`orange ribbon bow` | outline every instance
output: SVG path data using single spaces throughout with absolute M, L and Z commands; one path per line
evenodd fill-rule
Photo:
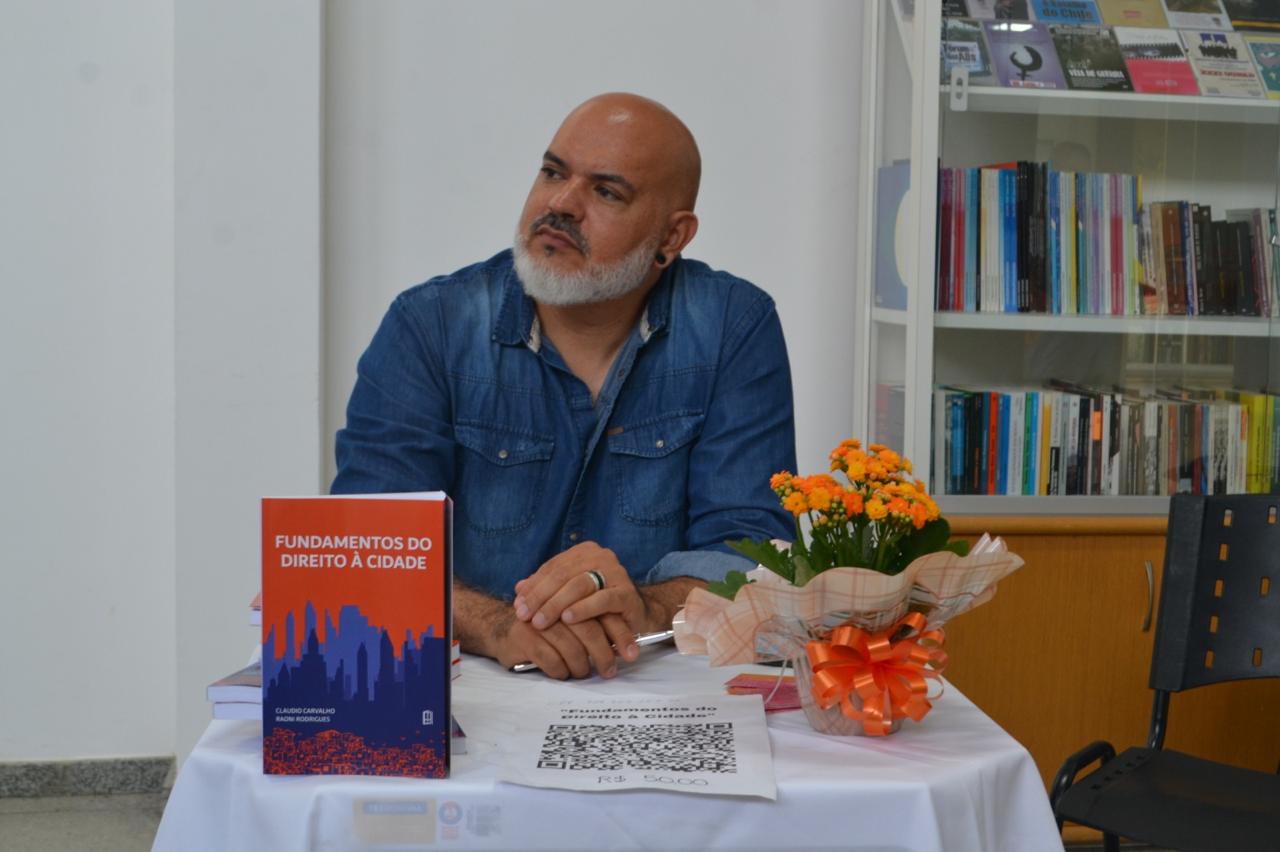
M 819 706 L 828 709 L 838 703 L 844 715 L 861 723 L 867 735 L 882 736 L 890 733 L 894 720 L 906 717 L 919 722 L 930 710 L 927 679 L 938 679 L 948 659 L 941 648 L 945 638 L 942 630 L 924 631 L 925 617 L 919 613 L 910 613 L 890 628 L 873 634 L 851 625 L 838 626 L 825 641 L 811 641 L 806 644 L 806 652 L 814 673 L 812 689 Z M 850 700 L 855 692 L 860 699 L 861 709 Z

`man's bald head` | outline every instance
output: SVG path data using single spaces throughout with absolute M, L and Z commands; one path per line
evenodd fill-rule
M 615 93 L 597 96 L 580 105 L 566 117 L 543 155 L 541 167 L 523 207 L 513 246 L 516 270 L 528 294 L 542 305 L 571 305 L 617 301 L 648 290 L 696 234 L 698 223 L 694 210 L 700 177 L 700 158 L 695 141 L 686 126 L 661 104 L 635 95 Z
M 576 107 L 566 118 L 557 132 L 556 139 L 567 133 L 606 133 L 617 136 L 619 143 L 628 145 L 634 154 L 648 161 L 656 178 L 669 196 L 673 209 L 694 210 L 701 177 L 701 158 L 695 139 L 687 127 L 674 113 L 656 101 L 631 93 L 606 93 L 591 98 Z

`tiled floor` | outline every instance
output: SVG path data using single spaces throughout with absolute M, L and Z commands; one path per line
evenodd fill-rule
M 150 850 L 167 797 L 167 792 L 146 794 L 33 798 L 0 798 L 0 852 L 129 852 Z

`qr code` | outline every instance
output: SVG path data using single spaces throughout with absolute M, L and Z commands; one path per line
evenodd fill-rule
M 575 770 L 617 770 L 626 769 L 691 772 L 737 773 L 732 722 L 652 725 L 557 724 L 548 726 L 537 768 Z

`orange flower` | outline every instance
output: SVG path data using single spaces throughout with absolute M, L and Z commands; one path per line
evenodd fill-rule
M 787 471 L 781 471 L 773 475 L 770 479 L 770 488 L 776 492 L 790 488 L 793 480 L 793 475 Z
M 847 516 L 851 518 L 863 511 L 863 499 L 862 495 L 852 491 L 845 491 L 843 495 L 843 502 L 845 506 Z
M 832 493 L 829 489 L 819 486 L 812 489 L 808 496 L 809 505 L 813 509 L 824 512 L 830 507 L 832 500 Z
M 900 497 L 894 497 L 888 503 L 887 508 L 890 513 L 897 515 L 904 515 L 908 514 L 910 507 L 908 501 Z
M 887 510 L 884 503 L 877 497 L 873 497 L 865 502 L 865 511 L 868 517 L 872 520 L 880 520 L 886 516 Z
M 910 511 L 913 527 L 920 530 L 926 523 L 928 519 L 928 508 L 923 504 L 918 502 L 912 504 Z
M 807 501 L 804 494 L 799 491 L 795 491 L 786 497 L 783 503 L 783 507 L 797 517 L 805 513 L 808 509 Z

